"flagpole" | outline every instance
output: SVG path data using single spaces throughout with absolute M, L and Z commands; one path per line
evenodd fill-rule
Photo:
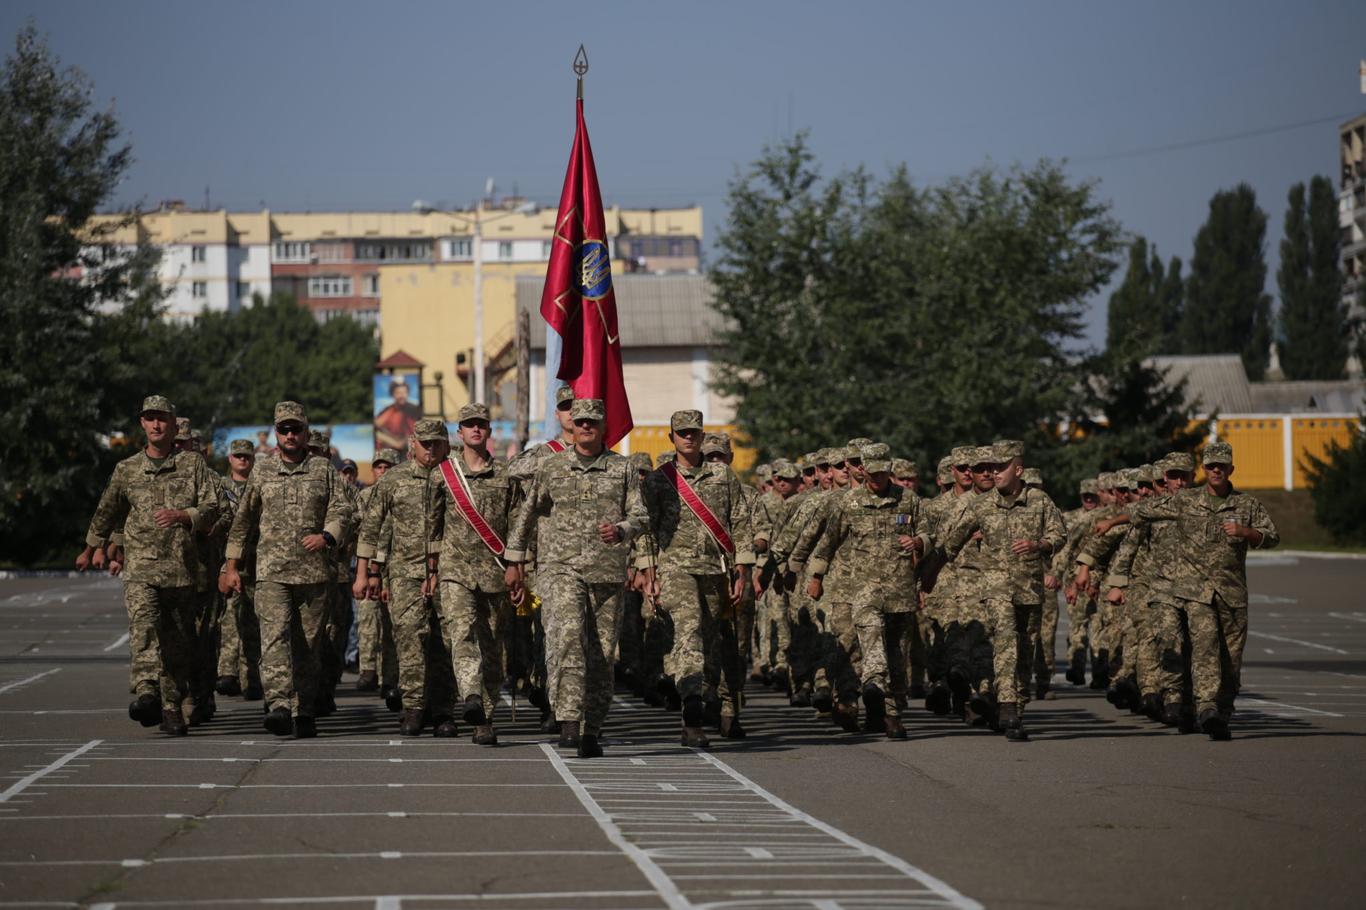
M 577 76 L 577 101 L 583 101 L 583 77 L 587 72 L 589 68 L 588 60 L 584 46 L 581 44 L 575 57 L 572 67 Z

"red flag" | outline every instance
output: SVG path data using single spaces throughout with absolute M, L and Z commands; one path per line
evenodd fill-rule
M 575 137 L 559 207 L 540 310 L 548 325 L 564 339 L 558 377 L 573 386 L 576 397 L 603 399 L 605 410 L 605 444 L 610 447 L 630 433 L 633 423 L 623 378 L 620 338 L 610 267 L 610 253 L 596 171 L 583 115 L 583 101 L 578 99 Z

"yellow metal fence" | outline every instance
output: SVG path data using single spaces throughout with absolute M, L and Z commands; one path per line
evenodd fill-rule
M 1218 419 L 1213 429 L 1218 437 L 1233 446 L 1235 469 L 1234 485 L 1246 489 L 1301 489 L 1309 487 L 1306 456 L 1324 457 L 1331 443 L 1346 446 L 1355 434 L 1361 432 L 1359 419 L 1356 415 L 1241 415 Z

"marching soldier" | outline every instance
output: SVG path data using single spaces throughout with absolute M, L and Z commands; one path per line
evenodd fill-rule
M 396 653 L 393 646 L 392 626 L 388 618 L 387 597 L 380 567 L 387 559 L 388 537 L 383 527 L 375 544 L 377 565 L 369 565 L 365 574 L 357 573 L 357 581 L 364 580 L 363 589 L 353 584 L 352 594 L 357 603 L 358 673 L 355 689 L 359 692 L 375 692 L 380 690 L 381 669 L 385 670 L 386 686 L 397 686 Z M 357 498 L 357 529 L 363 527 L 365 515 L 377 484 L 389 468 L 400 463 L 401 458 L 395 449 L 385 448 L 375 453 L 371 463 L 374 482 L 360 491 Z
M 650 519 L 641 497 L 639 481 L 627 458 L 605 449 L 603 435 L 604 408 L 601 399 L 575 399 L 569 412 L 574 428 L 574 448 L 547 457 L 532 477 L 527 496 L 514 519 L 507 544 L 505 581 L 515 603 L 525 596 L 523 568 L 532 538 L 536 540 L 537 582 L 542 590 L 550 703 L 555 717 L 561 722 L 561 747 L 576 747 L 579 757 L 596 757 L 602 754 L 599 736 L 611 703 L 613 681 L 611 662 L 617 639 L 620 602 L 631 554 L 631 542 L 648 528 Z M 645 569 L 645 582 L 653 583 L 653 570 Z
M 239 570 L 243 580 L 243 591 L 226 596 L 220 632 L 216 689 L 219 695 L 242 695 L 247 700 L 260 700 L 263 696 L 259 668 L 261 647 L 259 622 L 254 607 L 254 540 L 248 542 Z M 229 476 L 223 482 L 223 491 L 229 508 L 220 519 L 229 528 L 249 479 L 256 457 L 253 444 L 247 439 L 236 439 L 229 444 Z
M 117 529 L 122 528 L 124 599 L 129 618 L 129 642 L 135 698 L 129 707 L 129 717 L 147 727 L 160 723 L 160 730 L 174 736 L 188 733 L 181 703 L 190 696 L 195 654 L 196 585 L 200 571 L 195 535 L 213 525 L 219 509 L 219 486 L 200 454 L 175 450 L 175 408 L 164 396 L 152 395 L 143 400 L 139 419 L 148 443 L 140 452 L 119 462 L 101 497 L 86 535 L 86 546 L 76 560 L 78 570 L 99 566 L 94 554 L 106 546 Z
M 452 657 L 456 684 L 464 699 L 463 719 L 474 728 L 473 743 L 481 745 L 497 745 L 492 718 L 503 680 L 505 644 L 512 627 L 512 607 L 507 596 L 503 559 L 509 521 L 518 503 L 518 488 L 509 479 L 506 465 L 495 460 L 487 447 L 491 431 L 489 408 L 480 402 L 462 406 L 457 417 L 462 449 L 442 461 L 429 475 L 426 518 L 429 544 L 427 593 L 432 596 L 439 584 L 441 611 Z
M 327 460 L 307 451 L 307 418 L 302 404 L 284 400 L 275 406 L 274 417 L 279 453 L 258 460 L 241 497 L 228 538 L 226 552 L 227 564 L 220 578 L 220 592 L 242 593 L 245 587 L 240 572 L 252 535 L 256 536 L 256 607 L 262 634 L 262 679 L 269 708 L 265 729 L 281 737 L 292 732 L 298 739 L 316 736 L 315 712 L 320 691 L 328 590 L 332 575 L 332 553 L 346 534 L 353 512 L 340 476 Z

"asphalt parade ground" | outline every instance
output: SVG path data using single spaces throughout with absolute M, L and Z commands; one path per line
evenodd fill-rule
M 677 719 L 619 692 L 605 735 L 606 757 L 583 762 L 547 743 L 525 703 L 515 722 L 501 709 L 499 747 L 397 734 L 397 716 L 343 682 L 337 715 L 320 721 L 317 740 L 278 740 L 261 727 L 261 703 L 220 697 L 217 719 L 176 740 L 128 721 L 126 627 L 119 583 L 106 578 L 11 579 L 0 588 L 0 907 L 245 907 L 261 905 L 421 910 L 479 905 L 510 910 L 666 908 L 1153 907 L 1360 907 L 1366 878 L 1366 561 L 1274 556 L 1251 564 L 1252 608 L 1243 689 L 1230 743 L 1182 735 L 1110 707 L 1099 693 L 1059 682 L 1058 699 L 1029 705 L 1030 743 L 1018 743 L 912 707 L 907 742 L 841 733 L 769 692 L 752 692 L 746 742 L 715 741 L 710 755 L 678 747 Z

